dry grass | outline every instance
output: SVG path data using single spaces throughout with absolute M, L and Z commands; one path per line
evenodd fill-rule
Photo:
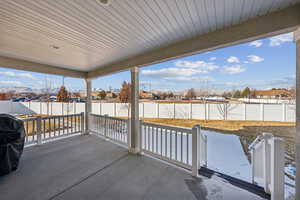
M 148 122 L 178 126 L 186 127 L 190 128 L 198 124 L 203 128 L 220 130 L 227 131 L 238 131 L 243 129 L 246 127 L 259 126 L 263 127 L 264 126 L 268 127 L 273 126 L 271 127 L 281 126 L 279 127 L 286 126 L 295 126 L 295 123 L 291 122 L 285 122 L 263 121 L 251 121 L 225 120 L 202 120 L 180 119 L 166 119 L 150 118 L 146 118 L 142 120 L 144 120 Z

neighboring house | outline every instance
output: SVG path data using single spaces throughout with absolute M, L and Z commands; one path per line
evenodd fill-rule
M 271 90 L 259 90 L 251 91 L 251 93 L 254 97 L 264 99 L 278 99 L 292 97 L 292 93 L 288 90 L 284 89 L 273 89 Z
M 141 99 L 152 99 L 153 95 L 152 93 L 145 91 L 141 90 L 139 93 Z

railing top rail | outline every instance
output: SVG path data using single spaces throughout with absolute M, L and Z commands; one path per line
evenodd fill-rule
M 60 118 L 76 116 L 81 116 L 81 114 L 70 114 L 68 115 L 63 115 L 47 116 L 42 116 L 41 118 L 42 120 L 53 119 Z M 38 117 L 30 117 L 26 118 L 17 118 L 25 122 L 28 121 L 32 121 L 38 119 Z
M 142 125 L 158 128 L 169 130 L 177 131 L 180 132 L 185 133 L 192 134 L 192 129 L 180 127 L 167 125 L 157 124 L 155 123 L 143 122 Z
M 17 118 L 25 122 L 29 121 L 33 121 L 37 119 L 37 117 L 31 117 L 27 118 Z
M 102 115 L 90 113 L 91 116 L 99 117 L 104 118 L 115 120 L 123 121 L 127 121 L 127 119 L 115 117 L 108 116 L 106 115 Z
M 48 119 L 61 118 L 68 117 L 77 116 L 81 116 L 81 113 L 77 114 L 74 114 L 62 115 L 48 116 L 44 116 L 40 118 L 42 119 Z

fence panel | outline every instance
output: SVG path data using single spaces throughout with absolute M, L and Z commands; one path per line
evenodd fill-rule
M 126 103 L 116 103 L 116 116 L 121 117 L 128 117 L 128 115 L 130 111 L 130 104 Z M 141 108 L 140 109 L 140 117 L 142 113 L 142 112 Z M 140 103 L 140 108 L 141 106 L 141 105 Z
M 228 104 L 230 105 L 227 109 L 228 111 L 227 116 L 227 120 L 244 120 L 245 110 L 244 104 Z
M 174 104 L 164 103 L 163 104 L 159 104 L 159 118 L 174 118 Z
M 260 104 L 247 104 L 246 109 L 246 120 L 261 120 L 260 112 L 260 108 L 261 108 Z
M 283 117 L 283 106 L 281 104 L 275 105 L 269 104 L 265 104 L 264 107 L 264 121 L 282 121 Z
M 203 120 L 205 119 L 206 107 L 205 109 L 206 104 L 192 104 L 192 119 L 196 119 Z
M 286 121 L 293 122 L 297 121 L 296 120 L 296 105 L 286 105 Z
M 187 119 L 191 118 L 191 104 L 175 104 L 175 115 L 174 115 L 176 119 Z
M 157 110 L 158 112 L 157 106 L 158 104 L 150 102 L 151 103 L 143 103 L 142 110 L 142 114 L 144 118 L 156 118 L 158 115 Z

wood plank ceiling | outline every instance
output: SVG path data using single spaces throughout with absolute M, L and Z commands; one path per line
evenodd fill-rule
M 289 7 L 300 2 L 300 0 L 111 0 L 110 6 L 105 6 L 95 0 L 0 0 L 0 55 L 23 59 L 40 63 L 53 65 L 65 68 L 87 72 L 93 70 L 98 66 L 106 65 L 158 48 L 220 29 L 225 28 L 274 11 Z

